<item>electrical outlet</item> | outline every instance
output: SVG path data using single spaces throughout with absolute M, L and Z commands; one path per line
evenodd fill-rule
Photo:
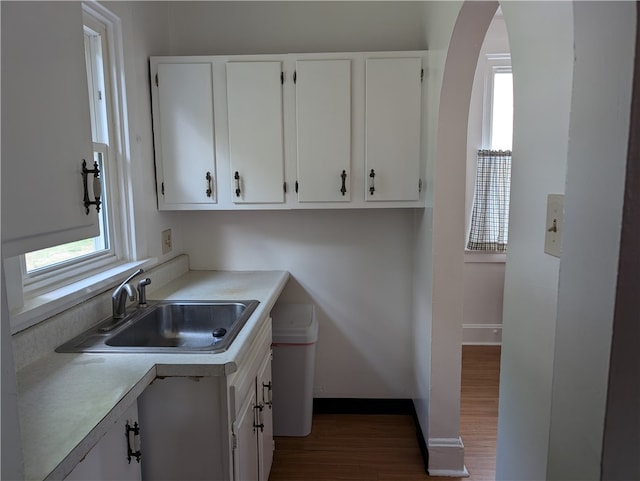
M 563 225 L 564 194 L 549 194 L 547 200 L 547 215 L 546 222 L 545 243 L 544 252 L 550 255 L 557 257 L 561 257 L 561 244 Z
M 163 231 L 162 232 L 162 254 L 166 254 L 170 252 L 172 249 L 172 244 L 171 229 L 167 229 Z

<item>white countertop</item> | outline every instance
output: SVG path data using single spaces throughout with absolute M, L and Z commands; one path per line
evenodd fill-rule
M 92 353 L 70 354 L 52 353 L 17 372 L 20 420 L 25 476 L 25 481 L 63 479 L 97 442 L 112 424 L 130 407 L 149 384 L 158 376 L 214 376 L 232 373 L 261 326 L 287 282 L 288 273 L 279 271 L 239 272 L 190 271 L 152 294 L 151 299 L 190 300 L 242 300 L 255 299 L 261 302 L 227 351 L 219 354 L 192 353 L 184 354 L 102 354 Z

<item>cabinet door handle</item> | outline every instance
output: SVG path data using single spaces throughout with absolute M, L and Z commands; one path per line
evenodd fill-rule
M 96 205 L 96 212 L 100 212 L 102 189 L 102 185 L 99 167 L 97 161 L 94 161 L 93 169 L 87 169 L 86 160 L 83 158 L 81 176 L 82 174 L 84 194 L 83 201 L 85 212 L 88 215 L 90 211 L 89 205 Z M 88 174 L 93 174 L 93 184 L 92 182 L 94 200 L 90 201 L 88 190 L 88 182 L 87 178 Z
M 375 182 L 374 184 L 375 172 L 372 168 L 369 174 L 369 191 L 371 195 L 373 195 L 375 191 Z
M 240 176 L 238 171 L 236 171 L 234 175 L 235 183 L 235 193 L 236 197 L 240 197 L 241 192 L 240 183 Z
M 254 406 L 254 423 L 253 427 L 259 429 L 262 433 L 264 430 L 264 424 L 262 414 L 263 409 L 263 405 L 259 403 L 259 405 Z
M 342 183 L 340 191 L 341 192 L 344 197 L 347 191 L 346 186 L 346 181 L 347 175 L 346 170 L 343 170 L 341 174 Z
M 207 197 L 211 197 L 212 195 L 213 190 L 212 189 L 212 176 L 210 172 L 208 170 L 205 177 L 207 182 L 207 186 L 206 193 Z
M 130 465 L 132 457 L 135 457 L 137 462 L 140 463 L 141 453 L 139 446 L 139 438 L 140 430 L 139 426 L 136 421 L 132 427 L 127 420 L 125 427 L 125 436 L 127 440 L 127 460 Z
M 267 383 L 262 383 L 262 387 L 263 391 L 262 395 L 264 403 L 267 406 L 271 409 L 272 407 L 272 382 L 270 381 Z M 264 390 L 267 389 L 267 392 L 266 397 Z

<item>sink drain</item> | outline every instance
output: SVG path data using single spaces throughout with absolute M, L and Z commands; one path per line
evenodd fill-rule
M 226 334 L 227 330 L 224 328 L 216 328 L 212 333 L 213 337 L 216 338 L 221 338 Z

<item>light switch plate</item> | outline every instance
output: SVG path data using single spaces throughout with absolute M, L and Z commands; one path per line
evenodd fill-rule
M 563 225 L 564 194 L 549 194 L 547 198 L 547 212 L 545 230 L 545 241 L 544 252 L 548 254 L 559 258 L 561 255 L 561 244 Z

